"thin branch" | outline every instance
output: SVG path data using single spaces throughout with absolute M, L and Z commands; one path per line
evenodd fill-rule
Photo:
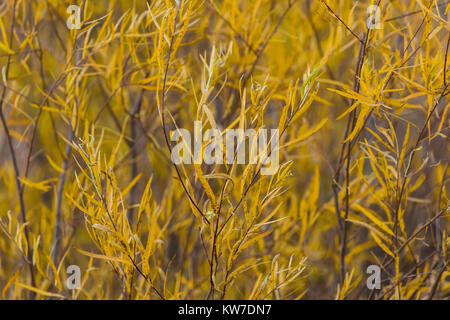
M 349 213 L 350 183 L 351 141 L 348 141 L 347 146 L 346 178 L 345 180 L 346 184 L 345 193 L 345 215 L 342 221 L 342 233 L 340 247 L 340 267 L 341 285 L 343 285 L 345 278 L 345 259 L 346 253 L 348 224 L 347 221 Z M 356 70 L 354 80 L 354 91 L 359 93 L 360 89 L 360 83 L 361 77 L 362 67 L 364 63 L 369 36 L 369 31 L 364 36 L 364 41 L 360 48 L 359 56 Z M 347 140 L 349 134 L 353 131 L 356 124 L 357 116 L 357 111 L 358 110 L 354 109 L 349 117 L 350 124 L 349 130 L 347 130 Z M 353 105 L 354 101 L 352 98 L 350 105 Z M 338 216 L 340 217 L 340 212 L 337 212 Z
M 386 19 L 385 22 L 388 22 L 401 19 L 407 17 L 418 14 L 423 12 L 423 10 L 417 10 L 412 12 L 411 12 L 398 16 Z M 444 7 L 450 2 L 448 1 L 438 4 L 437 3 L 437 7 Z
M 71 152 L 71 143 L 75 135 L 75 129 L 72 125 L 70 118 L 69 121 L 69 125 L 67 137 L 67 142 L 62 167 L 62 171 L 59 176 L 56 202 L 55 207 L 55 220 L 52 243 L 52 251 L 51 258 L 54 265 L 58 265 L 59 254 L 62 244 L 62 206 L 64 186 L 69 165 L 69 161 Z M 76 36 L 75 45 L 76 56 L 75 61 L 75 67 L 80 65 L 82 58 L 82 49 L 83 35 Z M 83 0 L 81 7 L 80 20 L 84 23 L 84 13 L 86 0 Z M 78 97 L 75 97 L 75 110 L 77 109 L 79 104 Z
M 359 37 L 336 13 L 332 10 L 324 0 L 320 0 L 326 7 L 329 12 L 344 25 L 347 30 L 361 43 L 363 44 L 364 42 L 364 40 Z
M 167 60 L 164 73 L 163 84 L 161 95 L 161 122 L 164 135 L 165 141 L 170 153 L 172 153 L 172 149 L 167 132 L 165 118 L 165 107 L 166 85 L 167 79 L 173 47 L 173 45 L 176 33 L 178 16 L 180 11 L 181 1 L 178 1 L 177 5 L 177 9 L 174 21 L 174 27 L 167 55 Z M 187 189 L 183 181 L 183 179 L 177 165 L 173 162 L 172 162 L 177 174 L 179 180 L 183 188 L 185 193 L 192 204 L 204 219 L 205 223 L 210 224 L 210 223 L 206 216 L 200 208 Z
M 4 103 L 6 95 L 6 86 L 3 86 L 0 103 L 0 119 L 5 132 L 6 137 L 13 165 L 15 176 L 16 187 L 20 205 L 21 220 L 24 227 L 24 233 L 27 246 L 27 265 L 28 263 L 31 279 L 31 283 L 34 288 L 36 286 L 34 270 L 32 263 L 33 252 L 29 238 L 29 227 L 27 223 L 26 212 L 22 189 L 22 185 L 20 181 L 20 174 L 16 154 L 13 146 L 12 139 L 3 110 Z M 13 38 L 13 32 L 16 21 L 15 17 L 16 13 L 16 4 L 17 0 L 14 0 L 11 27 L 9 35 L 9 48 L 12 48 Z M 8 58 L 4 75 L 7 80 L 11 63 L 11 55 L 8 55 Z M 30 298 L 34 300 L 35 292 L 30 292 Z

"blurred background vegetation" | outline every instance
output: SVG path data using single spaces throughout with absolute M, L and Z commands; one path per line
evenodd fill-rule
M 0 118 L 0 286 L 2 299 L 448 299 L 450 295 L 448 216 L 449 110 L 449 1 L 430 0 L 360 1 L 279 0 L 197 0 L 107 1 L 5 0 L 0 3 Z M 259 165 L 174 165 L 170 158 L 170 133 L 178 127 L 194 131 L 194 121 L 202 121 L 203 128 L 280 129 L 280 169 L 274 176 L 261 176 Z M 81 289 L 71 290 L 66 287 L 66 267 L 77 264 L 81 271 Z M 381 289 L 369 290 L 366 285 L 368 265 L 381 267 Z M 79 5 L 81 29 L 68 30 L 68 5 Z

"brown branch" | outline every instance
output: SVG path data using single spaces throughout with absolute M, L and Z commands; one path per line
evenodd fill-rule
M 447 42 L 445 55 L 444 62 L 444 69 L 443 73 L 444 81 L 443 80 L 444 86 L 445 86 L 447 82 L 447 78 L 446 76 L 448 56 L 450 41 L 450 32 L 448 38 Z
M 57 266 L 58 264 L 59 253 L 62 245 L 62 206 L 64 186 L 69 165 L 69 161 L 71 152 L 71 143 L 74 138 L 75 132 L 75 128 L 72 127 L 71 119 L 69 119 L 69 125 L 67 137 L 67 142 L 62 167 L 62 171 L 59 176 L 56 202 L 55 209 L 55 220 L 52 243 L 52 251 L 51 258 L 54 265 Z M 75 45 L 74 53 L 76 51 L 75 66 L 79 66 L 82 59 L 82 50 L 83 35 L 76 36 Z M 80 10 L 80 19 L 84 26 L 84 13 L 86 0 L 83 0 Z M 77 109 L 79 104 L 78 97 L 75 97 L 75 110 Z
M 349 213 L 349 204 L 350 192 L 349 188 L 350 182 L 351 141 L 347 142 L 347 149 L 346 176 L 345 183 L 346 181 L 345 196 L 345 214 L 344 218 L 341 223 L 342 225 L 342 233 L 340 247 L 340 269 L 341 285 L 343 285 L 345 277 L 345 259 L 346 253 L 348 225 L 347 221 Z M 359 93 L 360 89 L 360 82 L 362 67 L 364 63 L 366 51 L 367 46 L 369 37 L 369 30 L 364 36 L 364 41 L 361 45 L 356 69 L 354 79 L 354 91 Z M 347 131 L 347 135 L 345 139 L 347 139 L 350 134 L 353 130 L 356 124 L 357 116 L 357 111 L 358 110 L 354 109 L 349 117 L 350 122 L 350 126 Z M 350 107 L 354 102 L 353 98 L 350 102 Z M 337 212 L 339 218 L 340 216 L 340 212 Z
M 423 10 L 418 10 L 411 12 L 398 16 L 386 19 L 385 22 L 388 22 L 400 19 L 407 17 L 423 12 Z M 442 7 L 447 5 L 450 2 L 448 1 L 444 2 L 436 5 L 439 7 Z
M 427 222 L 425 223 L 420 227 L 401 245 L 396 250 L 395 254 L 399 254 L 404 250 L 402 249 L 406 248 L 409 243 L 416 238 L 416 236 L 426 229 L 436 221 L 436 219 L 440 218 L 443 214 L 450 210 L 450 206 L 447 206 L 447 208 L 443 209 Z M 386 269 L 394 260 L 391 256 L 390 259 L 384 264 L 383 269 Z
M 443 231 L 443 224 L 440 218 L 438 219 L 437 219 L 435 224 L 436 242 L 436 248 L 440 253 L 442 257 L 442 253 Z M 446 179 L 447 173 L 449 167 L 450 161 L 448 161 L 446 166 L 444 169 L 443 176 L 441 182 L 441 184 L 439 190 L 439 194 L 437 202 L 437 205 L 436 209 L 437 213 L 441 210 L 440 206 Z
M 161 122 L 165 140 L 167 146 L 170 153 L 172 153 L 172 149 L 167 132 L 165 120 L 165 107 L 166 85 L 169 68 L 173 47 L 177 26 L 178 15 L 179 15 L 181 5 L 181 1 L 177 4 L 177 9 L 174 21 L 174 27 L 173 32 L 169 46 L 167 56 L 167 60 L 164 74 L 162 91 L 161 96 Z M 182 186 L 185 193 L 192 204 L 204 219 L 205 223 L 210 224 L 206 216 L 200 208 L 187 189 L 183 181 L 183 179 L 177 165 L 173 162 L 172 162 L 177 174 L 177 176 Z
M 131 111 L 130 132 L 131 141 L 130 145 L 131 159 L 131 169 L 130 174 L 131 182 L 138 174 L 138 165 L 137 161 L 138 155 L 137 145 L 138 129 L 139 122 L 138 115 L 140 111 L 142 105 L 144 89 L 141 89 L 134 103 Z M 130 224 L 134 223 L 133 222 L 133 216 L 134 208 L 133 206 L 137 200 L 137 196 L 138 184 L 135 184 L 130 191 L 130 207 L 127 212 L 127 217 Z
M 359 37 L 336 13 L 332 10 L 324 0 L 320 0 L 326 7 L 329 12 L 344 25 L 344 26 L 359 42 L 363 44 L 364 42 L 364 40 Z
M 439 286 L 440 280 L 443 274 L 447 269 L 448 264 L 446 262 L 441 268 L 432 286 L 431 291 L 428 297 L 428 300 L 432 300 Z
M 0 105 L 0 119 L 5 132 L 6 137 L 13 165 L 15 176 L 16 187 L 19 199 L 20 207 L 21 220 L 24 227 L 24 233 L 27 246 L 27 261 L 31 278 L 31 283 L 34 288 L 36 286 L 35 277 L 32 261 L 33 252 L 29 238 L 29 227 L 27 223 L 26 212 L 22 189 L 22 185 L 20 181 L 20 174 L 16 154 L 13 146 L 12 139 L 3 110 L 4 103 L 6 95 L 6 86 L 4 86 L 2 91 Z M 12 16 L 12 22 L 9 37 L 9 48 L 12 48 L 13 38 L 13 32 L 16 21 L 15 17 L 16 11 L 16 4 L 17 0 L 14 0 Z M 5 72 L 5 79 L 8 79 L 9 71 L 11 63 L 11 55 L 8 56 Z M 30 298 L 34 300 L 35 292 L 30 292 Z

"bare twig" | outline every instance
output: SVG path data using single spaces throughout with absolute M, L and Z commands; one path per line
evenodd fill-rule
M 320 0 L 326 7 L 329 12 L 337 19 L 341 22 L 348 31 L 361 43 L 364 43 L 364 40 L 359 37 L 336 13 L 332 10 L 324 0 Z

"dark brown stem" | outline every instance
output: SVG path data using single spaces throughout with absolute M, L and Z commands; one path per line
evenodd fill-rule
M 342 221 L 343 226 L 340 253 L 340 263 L 341 285 L 342 285 L 345 278 L 345 261 L 347 242 L 347 233 L 348 225 L 347 221 L 349 213 L 349 204 L 350 192 L 349 188 L 350 182 L 351 151 L 351 140 L 347 144 L 347 151 L 346 174 L 346 180 L 345 211 L 345 215 Z M 364 63 L 365 53 L 369 37 L 367 32 L 364 36 L 364 42 L 360 47 L 360 51 L 358 61 L 354 82 L 354 91 L 359 93 L 360 87 L 360 80 L 362 67 Z M 350 129 L 348 130 L 348 134 L 353 131 L 356 123 L 357 116 L 356 109 L 352 111 L 350 116 L 351 122 Z M 351 101 L 351 105 L 355 102 Z
M 131 158 L 131 170 L 130 174 L 131 182 L 138 174 L 138 165 L 137 161 L 138 155 L 138 146 L 137 142 L 138 136 L 138 129 L 139 121 L 138 116 L 141 108 L 143 97 L 144 90 L 142 89 L 139 93 L 134 103 L 133 108 L 131 112 L 130 132 L 131 140 L 130 146 Z M 127 212 L 127 216 L 130 226 L 133 222 L 133 215 L 134 209 L 133 207 L 138 200 L 137 194 L 138 188 L 138 184 L 135 184 L 130 191 L 130 207 Z
M 36 286 L 34 270 L 32 263 L 33 252 L 29 238 L 29 227 L 27 223 L 26 212 L 22 189 L 22 185 L 20 181 L 20 174 L 16 154 L 13 146 L 12 139 L 3 110 L 6 93 L 6 86 L 4 86 L 2 91 L 0 105 L 0 118 L 6 137 L 13 165 L 15 176 L 16 188 L 19 199 L 20 207 L 21 221 L 24 226 L 24 233 L 27 246 L 27 265 L 28 263 L 31 279 L 31 283 L 34 288 Z M 12 48 L 13 36 L 13 31 L 15 26 L 16 0 L 14 0 L 12 16 L 12 22 L 9 37 L 9 47 Z M 8 56 L 5 73 L 5 78 L 8 79 L 9 71 L 11 63 L 11 55 Z M 31 291 L 30 294 L 30 299 L 34 299 L 35 293 Z
M 59 255 L 62 245 L 62 205 L 65 182 L 72 148 L 71 145 L 75 135 L 75 130 L 70 118 L 69 123 L 66 148 L 62 165 L 62 171 L 60 174 L 58 181 L 58 187 L 55 208 L 55 222 L 52 243 L 52 252 L 51 257 L 53 263 L 57 269 L 59 262 Z M 83 36 L 77 36 L 75 43 L 75 50 L 76 54 L 75 61 L 75 67 L 80 65 L 82 58 L 82 51 Z M 80 10 L 80 18 L 82 23 L 83 23 L 86 0 L 83 0 Z M 75 99 L 75 109 L 78 108 L 78 96 Z
M 170 153 L 172 152 L 172 148 L 169 139 L 166 127 L 165 116 L 165 107 L 166 85 L 167 79 L 170 62 L 172 51 L 174 41 L 177 27 L 177 22 L 181 4 L 181 0 L 178 4 L 174 24 L 174 28 L 169 47 L 167 55 L 167 61 L 164 74 L 162 91 L 161 104 L 161 122 L 165 140 L 167 146 Z M 205 215 L 191 195 L 184 184 L 183 179 L 177 165 L 172 162 L 177 174 L 179 180 L 182 186 L 185 193 L 192 204 L 200 214 L 206 223 L 210 225 L 210 223 Z
M 363 40 L 357 35 L 356 34 L 341 18 L 331 9 L 325 1 L 321 0 L 320 0 L 326 7 L 329 12 L 344 25 L 344 26 L 360 43 L 364 43 L 364 40 Z

